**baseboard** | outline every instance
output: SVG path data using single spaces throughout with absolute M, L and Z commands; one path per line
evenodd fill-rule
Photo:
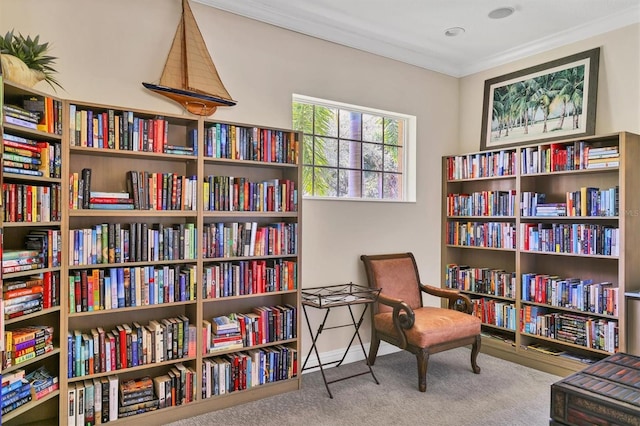
M 320 353 L 320 356 L 324 369 L 335 367 L 337 362 L 345 355 L 345 348 Z M 365 358 L 360 347 L 356 347 L 352 346 L 347 353 L 343 362 L 343 365 L 364 360 Z M 382 356 L 397 352 L 401 350 L 397 347 L 381 341 L 378 352 L 378 356 Z M 313 361 L 317 361 L 314 353 L 312 353 L 309 358 L 308 364 L 314 367 L 307 366 L 303 372 L 303 374 L 319 371 L 319 367 Z M 368 355 L 370 344 L 364 344 L 365 351 Z

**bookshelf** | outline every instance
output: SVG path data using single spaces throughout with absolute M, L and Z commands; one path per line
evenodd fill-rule
M 220 121 L 202 117 L 171 114 L 62 99 L 62 133 L 47 137 L 61 143 L 61 169 L 60 220 L 54 223 L 61 236 L 61 264 L 56 270 L 62 283 L 58 306 L 30 321 L 45 317 L 55 326 L 55 352 L 48 356 L 60 378 L 60 388 L 45 410 L 19 410 L 13 416 L 19 424 L 53 418 L 54 423 L 71 424 L 80 414 L 87 421 L 98 416 L 119 423 L 172 421 L 299 388 L 302 384 L 296 365 L 299 343 L 301 210 L 297 190 L 302 178 L 297 154 L 300 135 L 289 130 Z M 205 326 L 217 317 L 232 317 L 242 326 L 238 343 L 228 346 Z M 108 392 L 118 394 L 135 385 L 142 400 L 153 394 L 153 400 L 119 405 L 114 413 L 107 412 Z M 24 233 L 43 224 L 18 225 L 4 222 L 4 235 Z M 220 371 L 233 374 L 221 393 Z M 133 391 L 124 391 L 127 402 L 139 398 Z M 96 405 L 90 398 L 100 397 L 104 402 Z M 18 87 L 5 84 L 5 93 Z
M 3 424 L 19 424 L 55 421 L 58 414 L 59 398 L 61 320 L 60 295 L 61 263 L 60 252 L 62 219 L 60 198 L 62 181 L 61 176 L 62 133 L 61 120 L 62 101 L 34 90 L 4 81 L 3 86 L 3 172 L 2 185 L 3 191 L 2 252 L 3 314 L 5 346 L 2 365 L 3 387 L 8 386 L 6 382 L 23 374 L 27 377 L 44 368 L 54 379 L 47 380 L 47 389 L 38 385 L 21 386 L 17 395 L 11 397 L 13 410 L 2 415 Z M 20 110 L 24 106 L 30 111 L 42 110 L 40 115 Z
M 640 200 L 631 186 L 640 179 L 634 166 L 640 158 L 640 137 L 634 134 L 622 132 L 611 134 L 460 155 L 443 157 L 442 224 L 442 286 L 459 289 L 470 296 L 483 323 L 483 352 L 559 375 L 565 375 L 581 370 L 588 363 L 628 349 L 628 337 L 638 332 L 636 325 L 627 321 L 624 293 L 638 290 L 637 276 L 640 272 L 640 257 L 631 248 L 637 243 L 640 227 Z

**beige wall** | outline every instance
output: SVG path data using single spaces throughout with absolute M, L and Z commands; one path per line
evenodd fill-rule
M 360 254 L 399 251 L 415 251 L 425 281 L 435 283 L 439 280 L 440 192 L 440 156 L 456 151 L 458 136 L 458 79 L 281 29 L 191 2 L 192 9 L 223 82 L 238 105 L 232 108 L 221 108 L 213 117 L 223 120 L 291 128 L 291 97 L 294 93 L 414 115 L 418 118 L 417 177 L 419 182 L 416 203 L 393 203 L 304 201 L 302 285 L 306 287 L 347 282 L 366 283 Z M 179 107 L 143 88 L 141 82 L 158 81 L 180 14 L 180 2 L 173 0 L 116 0 L 102 1 L 70 0 L 1 0 L 0 29 L 3 33 L 12 28 L 26 35 L 40 34 L 41 38 L 52 43 L 52 54 L 58 57 L 59 80 L 66 90 L 57 92 L 62 97 L 112 105 L 180 113 Z M 349 341 L 341 338 L 339 329 L 322 343 L 321 351 L 344 347 Z M 302 348 L 310 347 L 306 332 Z M 37 87 L 45 91 L 48 85 L 41 83 Z M 362 330 L 367 341 L 369 331 Z
M 602 46 L 596 130 L 601 133 L 619 130 L 640 131 L 639 106 L 639 25 L 633 26 L 506 66 L 458 79 L 267 25 L 192 2 L 192 9 L 223 81 L 238 105 L 232 108 L 221 108 L 213 117 L 224 120 L 279 127 L 291 127 L 291 94 L 296 93 L 417 116 L 417 203 L 340 202 L 308 200 L 304 201 L 302 285 L 306 287 L 347 282 L 366 283 L 359 254 L 412 250 L 416 255 L 424 282 L 438 284 L 440 263 L 440 159 L 442 155 L 479 149 L 483 80 L 597 46 Z M 59 80 L 67 90 L 56 93 L 61 97 L 118 106 L 181 113 L 180 107 L 142 88 L 141 82 L 157 82 L 180 15 L 180 2 L 173 0 L 47 0 L 3 0 L 0 4 L 0 33 L 12 28 L 26 35 L 40 34 L 42 39 L 51 42 L 53 55 L 58 57 Z M 321 342 L 321 351 L 328 352 L 347 345 L 339 334 L 333 334 Z M 309 339 L 305 332 L 302 349 L 308 350 Z M 45 91 L 49 87 L 41 83 L 38 88 Z M 366 327 L 362 334 L 368 342 Z
M 596 117 L 596 134 L 603 134 L 620 131 L 640 132 L 640 23 L 626 27 L 502 66 L 468 76 L 460 79 L 460 108 L 459 126 L 460 142 L 459 146 L 460 152 L 479 151 L 480 140 L 484 84 L 485 80 L 598 47 L 600 47 L 600 61 L 598 85 Z

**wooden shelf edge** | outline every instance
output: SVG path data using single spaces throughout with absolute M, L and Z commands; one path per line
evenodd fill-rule
M 94 373 L 92 374 L 67 378 L 67 383 L 73 383 L 87 380 L 91 380 L 95 378 L 121 374 L 148 369 L 170 365 L 186 362 L 195 361 L 197 357 L 184 357 L 182 358 L 174 359 L 166 361 L 144 364 L 132 367 L 118 369 L 107 372 Z

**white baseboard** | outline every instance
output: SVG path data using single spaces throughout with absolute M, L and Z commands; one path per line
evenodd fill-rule
M 343 357 L 346 348 L 342 348 L 331 351 L 319 353 L 322 361 L 324 369 L 335 367 L 337 362 Z M 364 358 L 361 347 L 352 345 L 345 357 L 342 365 L 360 361 L 366 359 Z M 382 356 L 400 351 L 397 347 L 381 341 L 378 352 L 378 356 Z M 318 368 L 315 353 L 311 353 L 309 359 L 307 369 L 302 373 L 304 374 L 320 370 Z M 365 351 L 368 355 L 370 344 L 366 343 L 365 346 Z M 300 362 L 304 362 L 304 358 L 298 361 Z M 316 366 L 309 369 L 309 365 Z M 326 364 L 331 363 L 333 364 L 326 365 Z M 304 356 L 306 357 L 306 352 Z

